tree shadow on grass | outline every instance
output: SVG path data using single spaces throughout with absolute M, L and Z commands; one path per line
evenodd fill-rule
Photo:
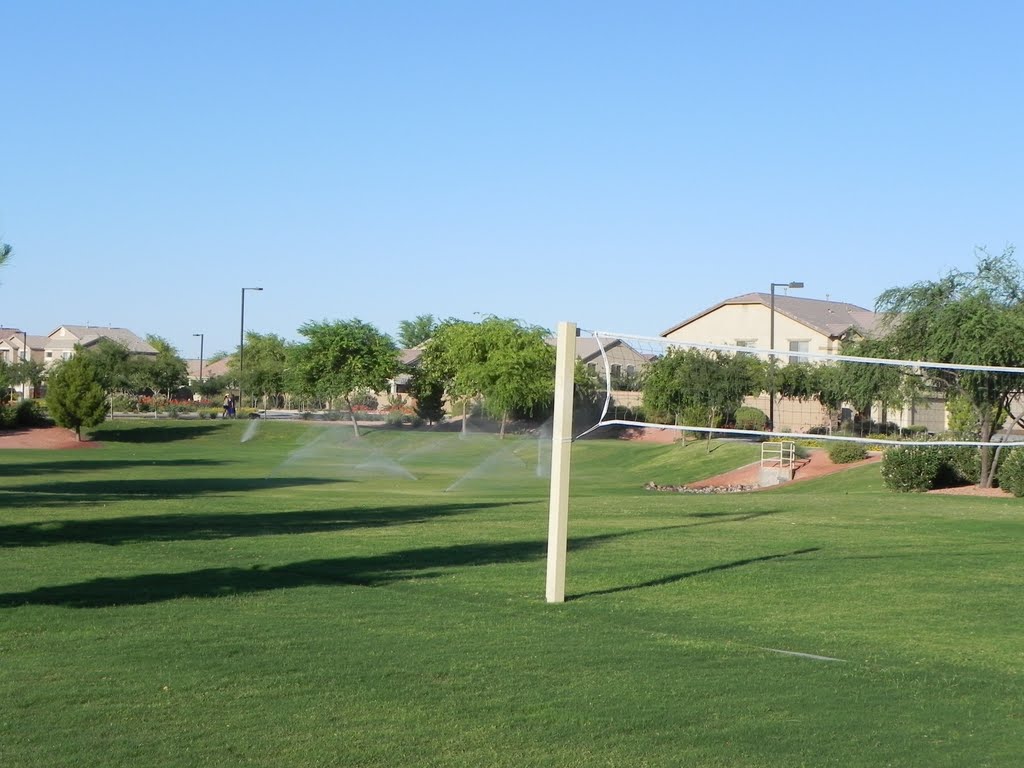
M 144 443 L 162 443 L 199 438 L 224 429 L 230 425 L 214 421 L 195 424 L 169 426 L 164 422 L 142 423 L 133 427 L 119 428 L 107 428 L 95 431 L 91 433 L 94 440 L 101 442 Z
M 91 480 L 22 485 L 11 491 L 0 491 L 0 507 L 38 507 L 63 506 L 71 504 L 99 504 L 130 500 L 169 499 L 219 493 L 244 493 L 254 491 L 339 483 L 348 481 L 336 478 L 310 477 L 217 477 L 211 478 L 182 477 L 178 478 L 111 480 Z
M 211 598 L 309 586 L 340 585 L 376 587 L 411 578 L 436 578 L 453 569 L 499 564 L 538 561 L 546 555 L 546 540 L 524 541 L 463 544 L 406 550 L 378 555 L 309 560 L 269 567 L 261 566 L 199 569 L 195 571 L 101 578 L 65 585 L 46 587 L 20 592 L 0 593 L 0 608 L 30 605 L 52 605 L 76 608 L 94 608 L 145 604 L 183 598 Z M 638 584 L 579 594 L 568 599 L 575 599 L 673 583 L 691 577 L 814 552 L 819 548 L 808 548 L 789 552 L 753 557 L 661 578 Z M 574 553 L 619 538 L 662 531 L 661 527 L 572 538 L 570 548 Z
M 80 460 L 72 459 L 46 462 L 34 461 L 22 463 L 6 462 L 0 465 L 0 477 L 26 477 L 34 475 L 51 475 L 66 471 L 119 470 L 141 467 L 169 467 L 185 469 L 200 467 L 212 467 L 226 465 L 227 461 L 200 459 L 123 459 L 97 460 L 92 458 Z
M 179 573 L 151 574 L 114 578 L 101 578 L 75 584 L 40 588 L 24 592 L 0 594 L 0 608 L 28 605 L 56 605 L 75 608 L 91 608 L 145 604 L 181 598 L 208 598 L 319 585 L 349 585 L 375 587 L 410 578 L 435 578 L 450 569 L 541 559 L 546 551 L 546 542 L 539 540 L 499 543 L 463 544 L 407 550 L 373 556 L 310 560 L 270 567 L 253 566 L 248 568 L 213 568 Z M 574 542 L 576 549 L 620 534 L 613 534 Z
M 215 514 L 146 515 L 95 520 L 65 520 L 0 526 L 0 548 L 49 546 L 65 544 L 94 544 L 114 546 L 156 541 L 216 540 L 237 537 L 271 536 L 344 531 L 361 528 L 378 528 L 427 522 L 434 519 L 495 507 L 509 508 L 510 503 L 452 504 L 400 506 L 371 509 L 345 509 L 259 513 Z

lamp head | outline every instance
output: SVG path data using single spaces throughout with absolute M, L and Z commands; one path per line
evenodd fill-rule
M 789 283 L 788 282 L 788 287 L 791 288 L 802 288 L 804 287 L 804 283 L 799 281 L 793 281 Z

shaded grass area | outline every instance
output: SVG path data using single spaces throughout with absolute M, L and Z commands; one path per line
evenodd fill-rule
M 643 483 L 680 484 L 751 462 L 754 446 L 723 442 L 715 451 L 592 440 L 574 446 L 567 604 L 543 603 L 547 494 L 541 443 L 381 430 L 355 442 L 343 428 L 270 422 L 243 444 L 244 422 L 181 433 L 204 424 L 121 424 L 90 452 L 7 451 L 0 499 L 0 761 L 5 766 L 253 765 L 440 766 L 1016 766 L 1024 744 L 1024 646 L 1019 629 L 1021 508 L 1016 500 L 895 496 L 883 490 L 875 466 L 753 495 L 689 496 L 644 492 Z M 824 662 L 778 650 L 842 659 Z

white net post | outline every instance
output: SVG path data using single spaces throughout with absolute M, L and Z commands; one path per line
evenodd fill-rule
M 577 329 L 575 323 L 562 322 L 558 324 L 556 356 L 555 400 L 553 418 L 550 487 L 546 598 L 547 603 L 562 603 L 565 599 L 565 577 L 567 550 L 567 534 L 574 380 Z

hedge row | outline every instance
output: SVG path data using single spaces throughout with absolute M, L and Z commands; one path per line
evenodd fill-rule
M 966 446 L 907 446 L 888 449 L 885 453 L 881 468 L 882 480 L 888 488 L 902 492 L 920 492 L 937 488 L 980 483 L 980 453 L 978 448 Z M 1012 448 L 1001 451 L 997 480 L 999 486 L 1017 496 L 1024 496 L 1024 448 Z

